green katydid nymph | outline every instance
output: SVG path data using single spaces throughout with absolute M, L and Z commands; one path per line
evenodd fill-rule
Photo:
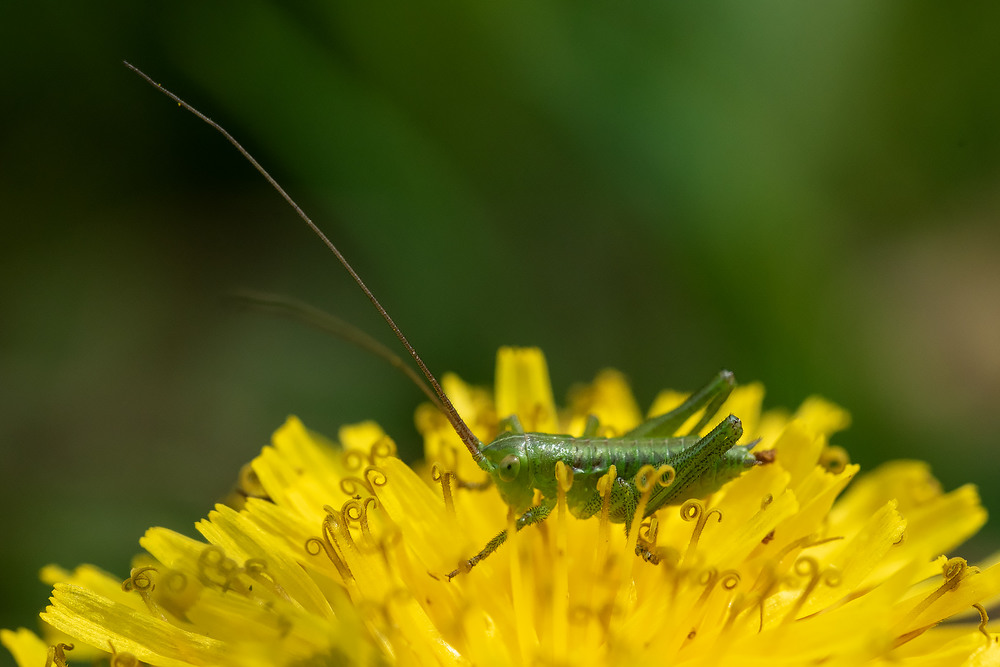
M 341 252 L 272 177 L 226 130 L 127 62 L 126 66 L 187 110 L 221 133 L 285 200 L 337 258 L 383 318 L 415 363 L 429 387 L 413 377 L 445 416 L 479 467 L 487 474 L 516 518 L 516 530 L 544 520 L 555 506 L 557 495 L 557 467 L 560 462 L 573 472 L 573 482 L 566 494 L 567 507 L 576 518 L 585 519 L 605 510 L 610 521 L 623 524 L 628 532 L 637 517 L 640 521 L 662 507 L 711 494 L 752 467 L 772 460 L 769 452 L 751 452 L 753 444 L 737 445 L 743 433 L 740 419 L 730 414 L 703 437 L 696 435 L 708 426 L 735 386 L 732 373 L 723 371 L 669 413 L 652 418 L 618 437 L 598 437 L 597 419 L 590 420 L 582 437 L 525 432 L 515 414 L 504 419 L 505 430 L 486 445 L 475 436 L 409 341 Z M 461 571 L 470 568 L 496 550 L 508 537 L 505 529 L 462 565 Z M 648 465 L 662 472 L 669 471 L 670 479 L 640 493 L 639 479 Z M 382 349 L 374 349 L 369 338 L 363 345 L 384 358 L 395 357 Z M 314 321 L 320 318 L 299 308 L 302 318 Z M 695 425 L 680 434 L 682 428 L 700 414 Z M 603 477 L 611 487 L 599 491 Z M 457 569 L 447 575 L 449 579 L 461 572 Z M 341 334 L 350 339 L 357 332 Z
M 636 516 L 641 494 L 637 480 L 644 466 L 668 466 L 672 479 L 653 488 L 646 499 L 641 520 L 665 505 L 678 505 L 687 500 L 709 495 L 750 468 L 771 460 L 770 452 L 751 452 L 753 445 L 736 445 L 743 433 L 740 419 L 730 414 L 704 437 L 675 435 L 691 418 L 700 413 L 702 417 L 689 432 L 698 433 L 717 412 L 734 388 L 733 373 L 722 371 L 714 379 L 672 411 L 650 419 L 620 437 L 596 437 L 598 422 L 591 418 L 582 437 L 524 432 L 515 415 L 506 419 L 511 428 L 483 447 L 477 440 L 469 449 L 480 468 L 487 472 L 507 505 L 517 514 L 516 529 L 545 520 L 555 505 L 557 494 L 556 465 L 560 461 L 572 471 L 573 481 L 567 492 L 567 507 L 576 518 L 585 519 L 597 514 L 607 501 L 608 518 L 614 523 L 624 523 L 628 533 Z M 507 530 L 501 532 L 464 565 L 470 569 L 506 541 Z M 599 482 L 614 466 L 614 472 L 608 500 L 598 489 Z M 534 504 L 536 491 L 543 497 L 540 503 Z M 650 558 L 640 547 L 636 552 Z M 448 574 L 455 577 L 459 569 Z

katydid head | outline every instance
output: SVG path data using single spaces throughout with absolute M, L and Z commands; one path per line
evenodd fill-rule
M 479 465 L 488 472 L 506 504 L 519 514 L 532 507 L 534 495 L 533 472 L 526 450 L 527 434 L 518 432 L 504 432 L 481 450 L 486 465 Z

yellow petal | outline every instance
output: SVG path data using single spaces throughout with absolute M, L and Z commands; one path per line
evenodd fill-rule
M 597 418 L 601 428 L 598 435 L 607 436 L 619 435 L 629 430 L 641 421 L 641 413 L 624 375 L 615 370 L 602 370 L 591 384 L 576 388 L 571 392 L 570 408 L 574 416 L 573 422 L 563 430 L 573 433 L 581 433 L 588 417 L 592 415 Z
M 53 591 L 52 603 L 41 616 L 44 621 L 94 647 L 104 649 L 110 640 L 118 651 L 131 653 L 144 662 L 169 667 L 182 667 L 190 665 L 236 665 L 232 655 L 225 650 L 225 645 L 202 635 L 184 630 L 169 623 L 94 594 L 86 589 L 66 584 L 58 584 Z
M 20 627 L 16 632 L 4 629 L 0 630 L 0 643 L 10 651 L 19 667 L 39 667 L 45 664 L 49 646 L 31 631 Z
M 498 351 L 496 367 L 496 397 L 497 413 L 502 419 L 515 414 L 519 418 L 524 429 L 529 432 L 553 432 L 557 426 L 557 416 L 546 362 L 540 350 L 536 348 L 521 348 L 503 347 Z
M 795 413 L 794 418 L 807 424 L 814 432 L 828 437 L 834 433 L 848 428 L 851 422 L 850 414 L 838 406 L 818 396 L 813 396 L 808 398 L 803 402 Z

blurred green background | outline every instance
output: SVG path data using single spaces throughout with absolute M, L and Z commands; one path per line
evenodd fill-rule
M 223 139 L 123 68 L 126 58 L 221 122 L 247 145 L 340 245 L 433 368 L 490 385 L 497 346 L 537 344 L 546 350 L 557 395 L 609 365 L 627 372 L 644 406 L 660 387 L 694 388 L 723 366 L 767 385 L 769 406 L 792 406 L 816 392 L 850 409 L 855 424 L 835 440 L 866 468 L 898 456 L 928 460 L 947 489 L 976 482 L 990 509 L 1000 508 L 995 417 L 1000 394 L 1000 39 L 1000 4 L 882 3 L 711 3 L 605 5 L 590 3 L 279 3 L 231 2 L 1 4 L 0 141 L 0 484 L 3 540 L 0 626 L 31 625 L 49 590 L 34 580 L 40 565 L 93 562 L 125 578 L 137 538 L 152 524 L 188 533 L 289 413 L 333 437 L 339 424 L 377 418 L 412 457 L 418 444 L 411 416 L 422 395 L 381 362 L 300 325 L 238 311 L 223 297 L 234 288 L 259 288 L 308 300 L 390 341 L 381 322 L 327 251 Z M 1000 547 L 1000 527 L 995 523 L 961 554 L 976 557 Z

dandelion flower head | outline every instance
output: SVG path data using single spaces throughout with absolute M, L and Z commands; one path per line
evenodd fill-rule
M 20 665 L 65 665 L 67 660 L 110 660 L 111 664 L 189 665 L 508 664 L 841 665 L 871 664 L 1000 665 L 998 637 L 987 631 L 985 606 L 1000 594 L 1000 567 L 974 567 L 950 552 L 982 526 L 987 518 L 972 485 L 944 493 L 923 462 L 892 462 L 854 480 L 859 470 L 828 438 L 850 421 L 845 411 L 821 399 L 808 399 L 795 413 L 761 412 L 762 386 L 738 386 L 718 413 L 742 418 L 745 443 L 759 438 L 756 450 L 773 452 L 773 462 L 753 468 L 708 497 L 662 508 L 626 533 L 606 516 L 580 521 L 568 515 L 564 494 L 573 483 L 571 472 L 560 466 L 557 506 L 545 523 L 512 533 L 508 543 L 470 570 L 447 576 L 514 521 L 495 489 L 473 489 L 484 477 L 440 412 L 422 405 L 415 418 L 425 442 L 425 463 L 410 467 L 395 457 L 395 443 L 373 422 L 342 428 L 336 445 L 290 418 L 241 476 L 241 499 L 218 506 L 196 525 L 200 540 L 158 527 L 146 532 L 130 574 L 123 580 L 91 566 L 43 569 L 42 578 L 54 586 L 50 604 L 42 614 L 44 640 L 28 630 L 3 631 L 0 637 Z M 498 434 L 499 418 L 516 413 L 527 431 L 580 434 L 593 414 L 606 435 L 625 433 L 644 419 L 622 375 L 610 370 L 572 392 L 566 408 L 556 408 L 543 356 L 537 349 L 501 349 L 493 394 L 446 375 L 444 390 L 484 443 Z M 647 414 L 659 415 L 681 403 L 685 395 L 667 391 L 658 396 Z M 939 623 L 963 613 L 974 622 Z

